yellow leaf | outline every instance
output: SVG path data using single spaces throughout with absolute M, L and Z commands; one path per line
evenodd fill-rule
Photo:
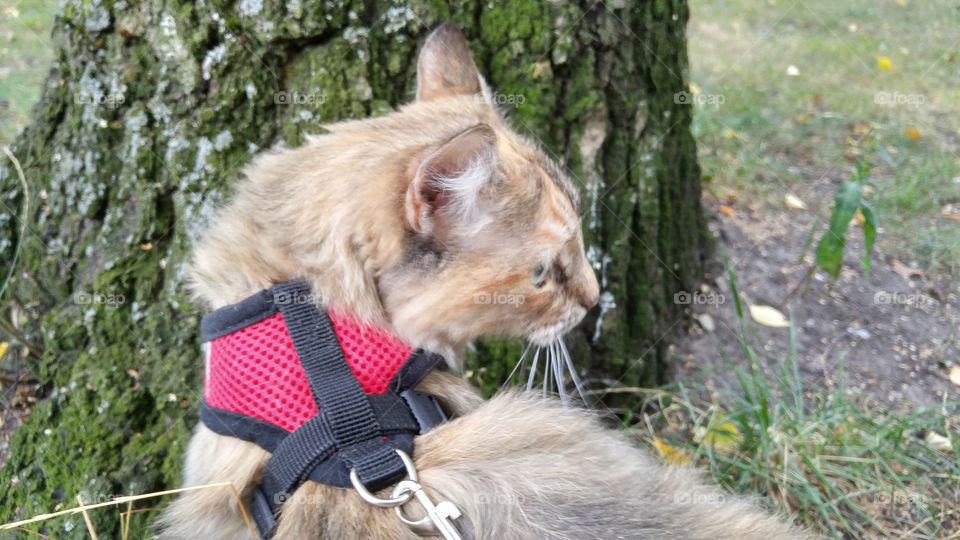
M 669 445 L 658 438 L 653 438 L 653 445 L 659 454 L 664 458 L 667 463 L 680 465 L 689 464 L 690 460 L 689 456 L 683 451 Z
M 730 128 L 724 128 L 721 135 L 725 139 L 729 140 L 733 140 L 739 138 L 738 134 L 734 130 Z
M 534 64 L 533 69 L 532 76 L 535 80 L 551 74 L 551 70 L 550 63 L 546 61 L 542 61 Z
M 950 369 L 949 379 L 954 385 L 960 386 L 960 366 L 955 366 Z
M 855 213 L 851 221 L 851 225 L 860 226 L 858 227 L 863 227 L 866 221 L 866 219 L 859 208 L 858 208 Z
M 781 312 L 774 308 L 768 306 L 756 305 L 749 305 L 751 317 L 758 323 L 765 326 L 777 328 L 790 327 L 790 322 Z
M 9 347 L 9 343 L 7 342 L 0 342 L 0 358 L 2 358 L 5 354 Z
M 787 193 L 784 198 L 785 205 L 789 208 L 795 210 L 806 210 L 807 206 L 804 201 L 795 195 L 791 193 Z
M 889 71 L 892 67 L 892 62 L 890 58 L 886 56 L 878 56 L 876 60 L 878 67 L 882 71 Z
M 702 436 L 702 443 L 711 446 L 716 450 L 722 452 L 727 452 L 737 449 L 742 442 L 743 438 L 737 427 L 734 423 L 728 421 L 724 421 L 712 426 L 708 426 L 706 433 Z
M 921 138 L 921 132 L 916 128 L 911 127 L 905 129 L 904 134 L 906 137 L 912 140 L 917 140 Z

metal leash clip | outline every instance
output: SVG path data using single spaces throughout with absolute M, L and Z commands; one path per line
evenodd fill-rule
M 389 498 L 380 498 L 373 494 L 361 483 L 355 470 L 351 470 L 350 477 L 353 487 L 364 500 L 374 506 L 385 508 L 393 507 L 399 519 L 417 535 L 426 537 L 433 536 L 441 536 L 446 540 L 463 540 L 453 522 L 462 515 L 455 504 L 449 501 L 442 501 L 438 504 L 434 504 L 420 484 L 412 459 L 402 450 L 396 450 L 406 468 L 408 479 L 399 482 L 393 489 Z M 418 520 L 411 519 L 402 511 L 402 506 L 410 501 L 414 496 L 426 512 L 426 516 Z

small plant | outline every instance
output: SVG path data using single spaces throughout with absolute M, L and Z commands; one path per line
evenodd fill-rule
M 838 277 L 842 266 L 846 242 L 845 237 L 851 222 L 856 218 L 861 222 L 864 233 L 865 253 L 860 263 L 865 271 L 871 268 L 871 258 L 876 235 L 876 224 L 874 212 L 864 198 L 864 189 L 868 183 L 869 166 L 862 162 L 858 162 L 853 178 L 840 186 L 835 194 L 833 212 L 827 229 L 823 234 L 816 248 L 816 264 L 833 278 Z

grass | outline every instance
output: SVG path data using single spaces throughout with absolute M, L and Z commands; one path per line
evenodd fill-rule
M 885 251 L 906 253 L 930 268 L 954 275 L 960 270 L 960 223 L 942 218 L 941 207 L 960 200 L 960 158 L 956 152 L 960 132 L 960 8 L 951 0 L 879 0 L 875 2 L 838 2 L 830 0 L 691 0 L 692 19 L 689 30 L 692 87 L 706 103 L 697 106 L 694 128 L 709 189 L 721 195 L 734 194 L 743 199 L 759 199 L 774 211 L 781 211 L 784 192 L 792 192 L 812 205 L 828 205 L 836 183 L 848 177 L 855 161 L 864 160 L 873 166 L 872 177 L 877 188 L 871 202 L 876 207 Z
M 646 393 L 625 421 L 629 428 L 671 462 L 691 463 L 707 468 L 717 481 L 734 491 L 763 495 L 773 507 L 794 518 L 796 522 L 835 538 L 960 538 L 960 403 L 944 403 L 939 407 L 898 414 L 875 408 L 863 399 L 853 398 L 842 388 L 831 392 L 806 387 L 797 367 L 796 333 L 791 327 L 789 353 L 779 359 L 766 353 L 754 328 L 741 316 L 738 349 L 729 354 L 717 343 L 731 377 L 717 379 L 730 381 L 729 388 L 695 387 L 681 383 Z
M 793 192 L 812 205 L 830 203 L 836 185 L 848 177 L 856 159 L 870 162 L 876 188 L 873 197 L 886 249 L 908 252 L 933 269 L 956 273 L 960 264 L 960 224 L 941 219 L 941 206 L 960 199 L 960 160 L 957 155 L 960 119 L 960 70 L 957 65 L 960 11 L 953 0 L 838 2 L 831 0 L 691 0 L 693 19 L 690 26 L 691 79 L 696 94 L 724 97 L 722 104 L 698 106 L 694 126 L 709 190 L 760 199 L 772 210 L 781 208 L 784 191 Z M 707 468 L 718 481 L 736 491 L 759 494 L 801 523 L 835 537 L 878 537 L 960 538 L 960 406 L 951 403 L 906 414 L 890 414 L 844 393 L 806 388 L 798 372 L 795 346 L 785 358 L 768 357 L 745 321 L 738 350 L 723 353 L 735 378 L 729 389 L 676 385 L 647 392 L 627 422 L 628 428 L 673 461 L 689 461 Z M 0 144 L 8 144 L 27 120 L 52 58 L 47 39 L 56 7 L 55 1 L 0 1 Z M 924 103 L 877 104 L 882 93 L 921 97 Z M 952 451 L 937 450 L 925 441 L 931 432 L 950 438 Z M 889 59 L 890 69 L 882 69 L 881 57 Z
M 50 68 L 53 52 L 49 39 L 57 3 L 49 0 L 22 0 L 18 1 L 0 0 L 0 145 L 8 145 L 13 141 L 17 132 L 28 122 L 30 110 L 39 98 L 44 80 Z

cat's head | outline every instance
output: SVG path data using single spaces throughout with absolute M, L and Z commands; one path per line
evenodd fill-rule
M 402 214 L 408 231 L 402 257 L 377 280 L 381 301 L 394 325 L 416 335 L 433 334 L 442 342 L 458 345 L 484 335 L 523 337 L 541 345 L 554 341 L 581 321 L 587 311 L 597 304 L 599 290 L 596 277 L 585 255 L 576 189 L 557 164 L 533 143 L 511 130 L 499 113 L 472 58 L 463 35 L 454 25 L 444 24 L 428 37 L 418 57 L 417 100 L 405 109 L 404 114 L 431 117 L 444 137 L 422 147 L 406 165 Z

